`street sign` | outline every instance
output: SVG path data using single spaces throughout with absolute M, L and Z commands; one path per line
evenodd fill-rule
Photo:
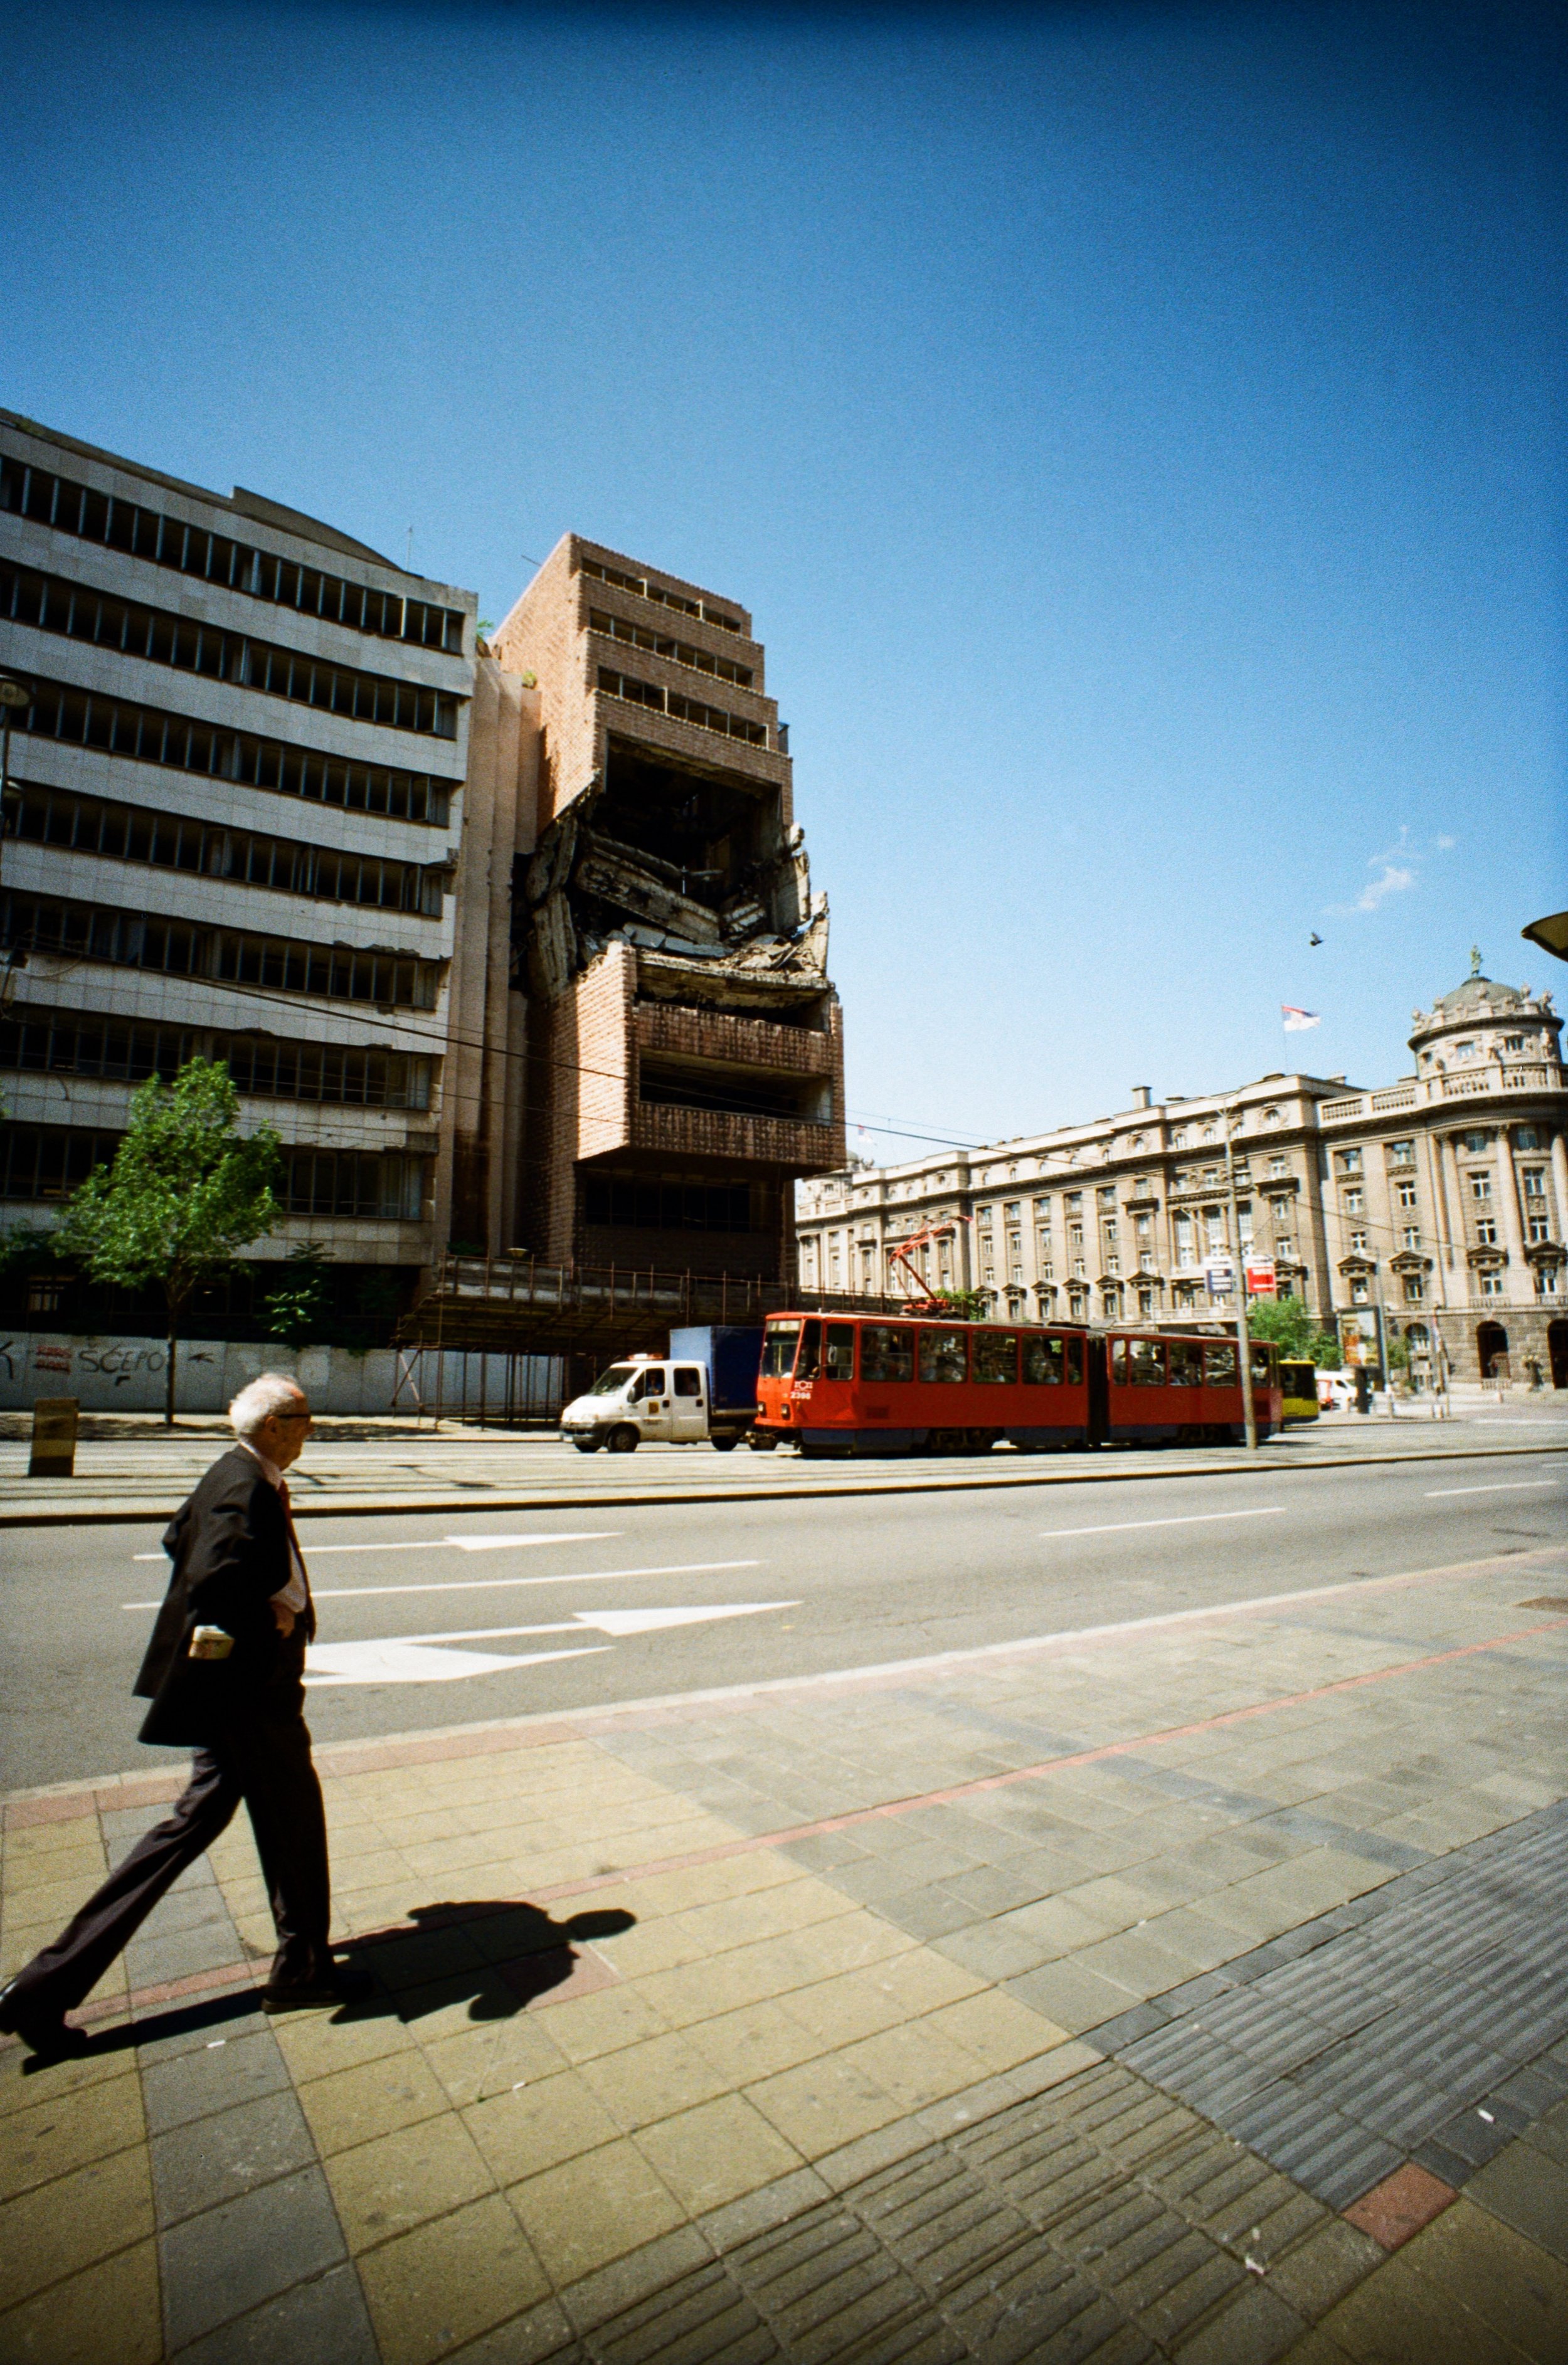
M 1255 1297 L 1275 1297 L 1277 1288 L 1275 1265 L 1271 1259 L 1249 1260 L 1246 1267 L 1247 1283 L 1249 1294 Z
M 1205 1284 L 1211 1296 L 1229 1295 L 1233 1287 L 1234 1276 L 1232 1262 L 1228 1255 L 1210 1257 L 1205 1263 Z

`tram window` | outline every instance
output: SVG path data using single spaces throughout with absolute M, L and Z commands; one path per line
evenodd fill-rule
M 1238 1383 L 1237 1355 L 1234 1344 L 1210 1344 L 1204 1349 L 1206 1366 L 1205 1376 L 1207 1384 L 1212 1387 L 1235 1387 Z
M 1134 1339 L 1129 1342 L 1130 1353 L 1131 1379 L 1133 1384 L 1161 1386 L 1165 1385 L 1165 1364 L 1164 1351 L 1160 1342 L 1148 1339 Z
M 788 1376 L 792 1368 L 801 1327 L 799 1323 L 769 1324 L 766 1331 L 759 1375 L 768 1379 Z
M 1067 1384 L 1075 1386 L 1082 1385 L 1084 1379 L 1084 1343 L 1081 1338 L 1069 1338 L 1067 1341 Z
M 1271 1350 L 1266 1342 L 1252 1342 L 1250 1357 L 1251 1377 L 1254 1385 L 1267 1386 L 1272 1384 L 1272 1375 L 1271 1372 Z
M 964 1331 L 957 1329 L 923 1328 L 919 1334 L 919 1375 L 922 1382 L 949 1384 L 966 1380 L 966 1347 Z
M 861 1381 L 887 1383 L 913 1380 L 914 1367 L 913 1331 L 908 1328 L 868 1324 L 863 1328 L 861 1350 Z
M 1176 1387 L 1199 1386 L 1203 1384 L 1203 1347 L 1198 1342 L 1188 1340 L 1171 1340 L 1169 1346 L 1169 1372 L 1170 1384 Z
M 1023 1377 L 1025 1384 L 1061 1384 L 1063 1375 L 1065 1341 L 1059 1337 L 1029 1335 L 1025 1338 L 1023 1351 Z
M 1016 1334 L 980 1330 L 974 1333 L 972 1356 L 973 1376 L 975 1382 L 991 1384 L 1015 1384 L 1018 1376 L 1018 1339 Z
M 847 1323 L 828 1323 L 824 1329 L 825 1345 L 823 1375 L 830 1381 L 850 1382 L 854 1377 L 855 1327 Z
M 1114 1340 L 1112 1350 L 1112 1380 L 1114 1384 L 1124 1385 L 1128 1384 L 1127 1340 L 1120 1338 Z
M 798 1381 L 816 1379 L 820 1367 L 822 1326 L 819 1320 L 810 1318 L 802 1327 L 801 1349 L 796 1362 L 795 1377 Z

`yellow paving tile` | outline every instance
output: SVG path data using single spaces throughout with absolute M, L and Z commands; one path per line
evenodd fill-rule
M 148 2152 L 138 2146 L 84 2167 L 0 2206 L 0 2308 L 10 2306 L 118 2251 L 147 2239 L 154 2230 Z
M 513 2213 L 498 2195 L 481 2199 L 361 2256 L 357 2262 L 384 2365 L 428 2365 L 546 2297 L 549 2286 Z
M 879 1960 L 867 1975 L 900 2001 L 913 2017 L 987 1990 L 988 1981 L 929 1947 L 918 1945 Z
M 326 2171 L 350 2251 L 356 2254 L 494 2191 L 495 2180 L 468 2132 L 454 2113 L 406 2127 L 324 2159 Z
M 17 2042 L 0 2045 L 0 2117 L 28 2110 L 39 2103 L 86 2090 L 127 2076 L 132 2057 L 120 2051 L 67 2058 L 40 2068 L 29 2069 L 28 2049 Z
M 911 2018 L 911 2009 L 874 1968 L 853 1971 L 790 1990 L 784 2002 L 783 2010 L 816 2040 L 819 2049 L 836 2049 Z
M 801 2156 L 755 2107 L 739 2095 L 728 2094 L 643 2128 L 635 2138 L 638 2147 L 690 2215 L 697 2216 L 793 2172 L 802 2165 Z
M 623 2138 L 512 2187 L 508 2196 L 548 2273 L 559 2286 L 577 2280 L 685 2223 L 685 2212 L 635 2146 Z
M 1068 2032 L 1036 2012 L 994 1990 L 941 2007 L 921 2024 L 936 2030 L 976 2056 L 990 2072 L 1002 2071 L 1069 2040 Z
M 298 2087 L 300 2100 L 319 2152 L 325 2157 L 449 2112 L 452 2101 L 419 2050 L 406 2045 L 394 2053 L 313 2079 Z
M 0 2354 L 12 2365 L 158 2365 L 163 2351 L 158 2264 L 153 2242 L 145 2240 L 77 2274 L 0 2316 Z
M 1470 2310 L 1531 2359 L 1554 2360 L 1568 2358 L 1568 2267 L 1463 2194 L 1458 2202 L 1415 2237 L 1401 2255 L 1435 2298 Z
M 417 2049 L 409 2029 L 389 2012 L 368 2011 L 342 2017 L 327 2012 L 304 2012 L 277 2016 L 271 2024 L 297 2085 L 301 2085 L 354 2066 Z
M 639 1990 L 672 2027 L 683 2028 L 719 2013 L 775 1996 L 781 1988 L 801 1983 L 796 1977 L 780 1977 L 780 1940 L 732 1951 L 709 1962 L 685 1965 L 639 1979 Z
M 480 2022 L 434 2039 L 420 2022 L 414 2024 L 424 2057 L 454 2107 L 463 2108 L 493 2093 L 509 2092 L 521 2082 L 532 2084 L 560 2073 L 568 2064 L 568 2057 L 554 2040 L 559 2012 L 542 2016 L 517 2012 L 505 2018 Z
M 831 2048 L 780 2003 L 768 1998 L 759 2002 L 691 2024 L 686 2032 L 689 2041 L 723 2077 L 727 2086 L 734 2090 L 794 2066 Z
M 857 2067 L 840 2056 L 829 2054 L 748 2088 L 747 2098 L 806 2158 L 816 2158 L 902 2115 L 900 2104 Z
M 0 2150 L 0 2200 L 5 2200 L 145 2140 L 145 2124 L 134 2054 L 128 2051 L 116 2057 L 125 2073 L 85 2087 L 38 2099 L 8 2116 Z
M 610 2112 L 622 2131 L 627 2132 L 688 2110 L 729 2090 L 729 2080 L 682 2034 L 666 2033 L 628 2047 L 592 2058 L 582 2066 L 580 2074 Z
M 637 1987 L 622 1985 L 550 2008 L 548 2025 L 551 2038 L 568 2060 L 579 2063 L 665 2033 L 665 2023 Z
M 974 2054 L 944 2034 L 929 2018 L 907 2023 L 846 2047 L 835 2057 L 846 2067 L 857 2068 L 907 2111 L 914 2111 L 978 2081 L 983 2069 Z
M 917 1942 L 875 1916 L 857 1909 L 851 1914 L 789 1933 L 775 1942 L 781 1974 L 790 1986 L 804 1984 L 913 1950 Z
M 603 2101 L 577 2071 L 568 2071 L 495 2094 L 463 2110 L 463 2121 L 500 2183 L 510 2185 L 614 2141 L 622 2131 Z

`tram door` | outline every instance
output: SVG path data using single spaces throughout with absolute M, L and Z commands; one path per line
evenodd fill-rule
M 1085 1340 L 1086 1373 L 1088 1391 L 1088 1440 L 1092 1444 L 1103 1444 L 1110 1434 L 1108 1371 L 1109 1341 L 1103 1336 L 1092 1335 Z

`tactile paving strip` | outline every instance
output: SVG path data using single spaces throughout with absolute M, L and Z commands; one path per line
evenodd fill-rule
M 1447 1855 L 1084 2034 L 1340 2210 L 1410 2158 L 1458 2187 L 1568 2089 L 1568 2065 L 1547 2057 L 1568 2037 L 1568 1802 L 1561 1802 Z

